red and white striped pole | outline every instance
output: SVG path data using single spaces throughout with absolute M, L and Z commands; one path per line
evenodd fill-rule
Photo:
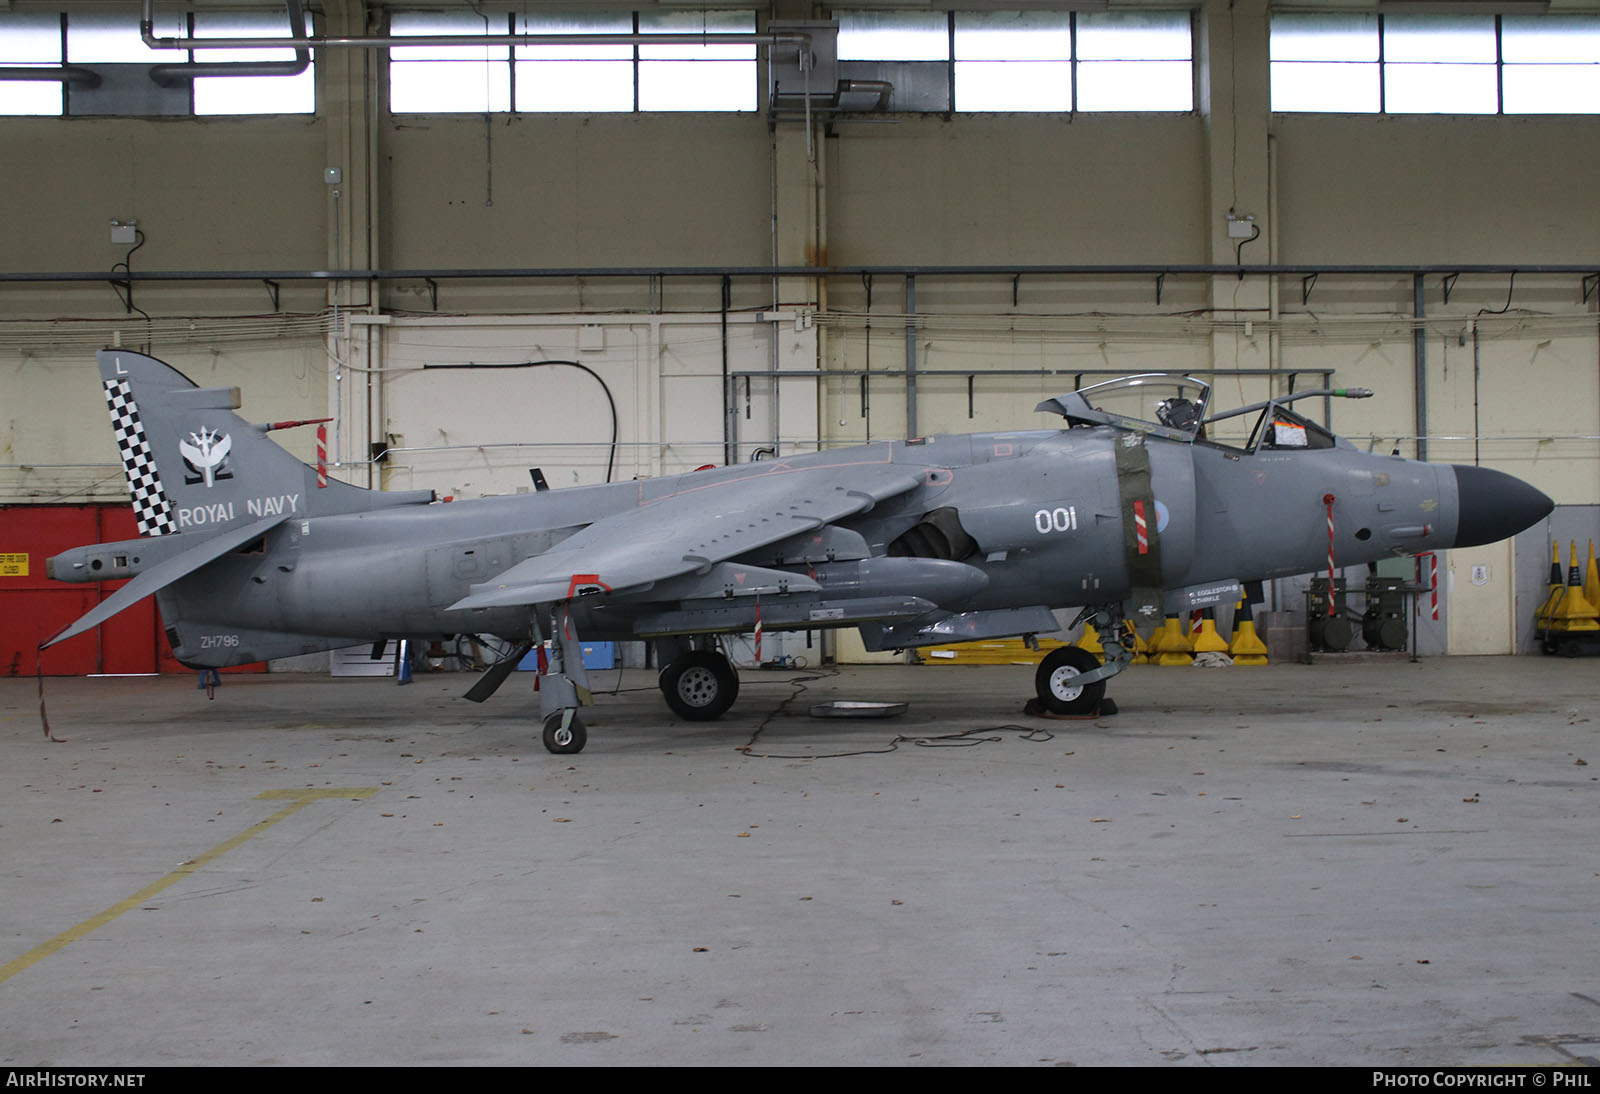
M 1418 585 L 1426 584 L 1430 593 L 1430 614 L 1433 621 L 1439 621 L 1438 590 L 1438 565 L 1436 552 L 1424 552 L 1416 556 L 1417 581 Z M 1424 559 L 1426 559 L 1428 568 L 1425 580 L 1423 570 Z
M 1335 616 L 1334 603 L 1335 560 L 1334 550 L 1335 542 L 1335 532 L 1333 516 L 1333 506 L 1336 499 L 1333 494 L 1327 493 L 1322 497 L 1327 510 L 1328 554 L 1328 573 L 1329 579 L 1327 608 L 1329 618 Z
M 327 488 L 327 433 L 325 424 L 319 424 L 316 433 L 317 459 L 317 488 Z
M 1438 566 L 1437 554 L 1429 552 L 1429 580 L 1430 588 L 1431 620 L 1439 621 Z

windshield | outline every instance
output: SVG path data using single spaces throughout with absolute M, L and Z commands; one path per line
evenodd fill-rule
M 1191 441 L 1204 438 L 1203 423 L 1210 390 L 1209 384 L 1188 376 L 1156 373 L 1125 377 L 1085 387 L 1039 404 L 1037 411 L 1060 413 L 1073 425 L 1110 425 L 1180 440 Z
M 1280 405 L 1272 404 L 1263 410 L 1256 424 L 1247 450 L 1254 452 L 1259 449 L 1284 450 L 1315 450 L 1335 447 L 1337 440 L 1331 433 L 1314 422 Z

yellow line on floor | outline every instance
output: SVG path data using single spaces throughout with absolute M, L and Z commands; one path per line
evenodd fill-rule
M 95 916 L 62 933 L 25 954 L 0 967 L 0 983 L 62 949 L 71 942 L 82 938 L 185 878 L 314 801 L 332 798 L 365 799 L 377 792 L 377 787 L 345 787 L 341 788 L 270 790 L 257 795 L 257 800 L 289 800 L 291 804 L 190 861 L 184 863 L 167 875 Z

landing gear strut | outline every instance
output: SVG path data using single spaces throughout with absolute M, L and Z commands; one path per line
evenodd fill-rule
M 555 606 L 551 619 L 552 639 L 549 660 L 540 677 L 540 696 L 543 721 L 542 741 L 547 750 L 555 754 L 575 754 L 582 751 L 587 741 L 586 729 L 578 713 L 579 707 L 594 703 L 588 684 L 577 635 L 570 617 L 570 604 L 562 602 Z M 533 643 L 538 644 L 542 640 L 539 613 L 536 609 L 530 621 Z
M 703 648 L 685 652 L 669 663 L 660 674 L 659 685 L 666 703 L 675 714 L 689 721 L 708 721 L 717 719 L 732 706 L 739 692 L 739 679 L 726 656 L 714 649 Z
M 1125 645 L 1125 622 L 1120 603 L 1085 607 L 1074 624 L 1091 621 L 1100 635 L 1106 661 L 1102 666 L 1093 654 L 1076 647 L 1060 647 L 1045 657 L 1036 672 L 1035 685 L 1038 702 L 1044 711 L 1056 715 L 1083 716 L 1101 713 L 1107 679 L 1123 670 L 1132 661 L 1133 651 Z M 1107 704 L 1104 712 L 1111 713 L 1113 709 Z

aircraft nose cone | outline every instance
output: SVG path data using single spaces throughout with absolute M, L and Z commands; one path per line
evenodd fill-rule
M 1457 464 L 1452 466 L 1456 476 L 1459 514 L 1457 532 L 1453 546 L 1466 547 L 1493 543 L 1512 536 L 1547 516 L 1554 509 L 1554 502 L 1541 491 L 1510 475 L 1488 468 Z

